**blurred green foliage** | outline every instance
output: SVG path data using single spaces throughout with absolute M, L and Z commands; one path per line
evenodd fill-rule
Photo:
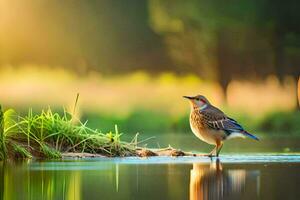
M 258 126 L 258 128 L 265 132 L 270 132 L 286 134 L 291 134 L 300 135 L 300 112 L 298 111 L 292 111 L 290 112 L 274 112 L 269 114 L 262 120 Z
M 189 122 L 189 114 L 187 113 L 176 117 L 166 113 L 147 110 L 136 110 L 127 116 L 119 117 L 111 115 L 103 115 L 99 113 L 84 113 L 82 117 L 83 120 L 88 120 L 89 126 L 105 131 L 110 130 L 116 123 L 125 132 L 129 134 L 134 134 L 138 132 L 142 134 L 153 134 L 176 133 L 191 132 Z M 227 112 L 234 118 L 247 130 L 254 133 L 258 132 L 266 135 L 281 134 L 297 135 L 300 134 L 300 122 L 299 124 L 300 114 L 298 111 L 288 111 L 284 112 L 273 112 L 269 114 L 255 118 L 254 116 L 250 116 L 246 114 L 233 112 Z
M 103 131 L 110 130 L 116 123 L 120 129 L 127 133 L 134 134 L 138 132 L 142 133 L 147 132 L 145 133 L 167 132 L 173 130 L 172 125 L 173 119 L 170 119 L 170 116 L 168 114 L 161 112 L 146 110 L 142 109 L 138 109 L 131 113 L 127 116 L 123 116 L 103 115 L 99 113 L 84 113 L 82 117 L 83 120 L 87 120 L 90 127 L 98 128 Z

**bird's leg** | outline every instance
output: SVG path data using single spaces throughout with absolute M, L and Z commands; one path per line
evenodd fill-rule
M 223 146 L 223 143 L 219 141 L 217 141 L 217 144 L 216 149 L 217 147 L 216 152 L 216 156 L 218 157 L 221 150 Z

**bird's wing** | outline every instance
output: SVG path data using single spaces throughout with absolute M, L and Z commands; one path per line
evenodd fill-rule
M 215 107 L 211 106 L 210 106 L 205 109 L 200 111 L 201 114 L 203 118 L 203 122 L 210 128 L 217 130 L 224 130 L 224 131 L 229 133 L 237 131 L 242 131 L 244 130 L 242 126 L 238 124 L 235 120 L 231 118 L 226 116 L 222 111 Z

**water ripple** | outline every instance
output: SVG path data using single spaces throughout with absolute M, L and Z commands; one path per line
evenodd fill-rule
M 59 161 L 55 161 L 33 162 L 29 165 L 30 170 L 110 170 L 115 164 L 121 165 L 125 165 L 132 164 L 139 165 L 172 164 L 183 164 L 206 163 L 210 163 L 217 158 L 199 157 L 167 157 L 159 156 L 157 157 L 140 158 L 138 157 L 114 158 L 94 158 L 74 159 L 70 159 Z M 235 154 L 229 155 L 223 155 L 219 157 L 221 163 L 234 163 L 238 164 L 249 163 L 300 163 L 300 154 L 247 154 L 239 155 Z

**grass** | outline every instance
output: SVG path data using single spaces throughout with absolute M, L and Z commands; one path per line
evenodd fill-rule
M 87 127 L 87 122 L 84 123 L 77 119 L 71 114 L 64 110 L 62 115 L 52 112 L 50 106 L 47 110 L 43 110 L 38 114 L 34 114 L 31 108 L 26 116 L 18 116 L 15 111 L 11 109 L 4 111 L 0 108 L 0 161 L 9 158 L 29 158 L 33 157 L 46 158 L 60 158 L 62 152 L 80 152 L 98 154 L 109 156 L 120 156 L 135 155 L 135 149 L 137 142 L 130 143 L 121 141 L 121 133 L 119 133 L 117 125 L 114 130 L 105 134 L 98 130 Z

